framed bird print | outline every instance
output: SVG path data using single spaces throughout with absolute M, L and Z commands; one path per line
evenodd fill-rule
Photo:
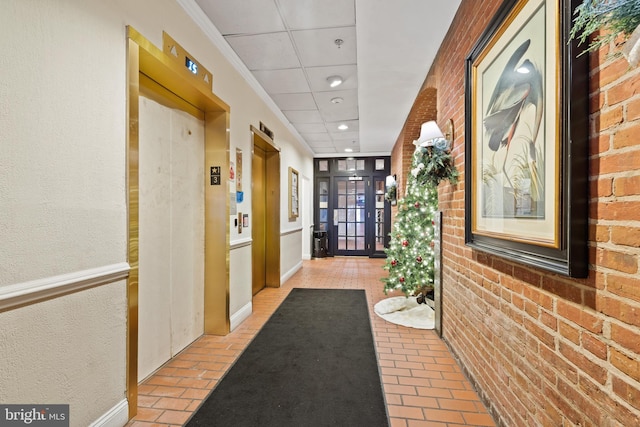
M 579 0 L 505 0 L 466 59 L 465 138 L 465 242 L 473 248 L 569 276 L 584 277 L 587 273 L 587 214 L 588 192 L 587 142 L 588 138 L 588 64 L 586 55 L 581 56 L 576 43 L 569 40 L 572 13 Z

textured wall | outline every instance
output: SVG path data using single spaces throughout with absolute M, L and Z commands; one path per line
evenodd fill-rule
M 48 404 L 65 403 L 70 405 L 71 426 L 84 427 L 90 424 L 124 398 L 125 384 L 126 289 L 123 281 L 72 294 L 22 308 L 0 313 L 0 352 L 2 356 L 0 364 L 0 401 L 4 403 L 27 404 Z
M 286 170 L 289 165 L 312 177 L 312 159 L 275 115 L 174 0 L 143 0 L 137 1 L 63 0 L 48 2 L 36 0 L 3 0 L 0 27 L 3 50 L 0 62 L 0 232 L 0 287 L 18 285 L 31 280 L 55 280 L 59 276 L 127 262 L 126 173 L 127 102 L 126 95 L 126 25 L 131 25 L 159 47 L 164 29 L 214 73 L 214 92 L 231 106 L 230 130 L 231 150 L 242 148 L 245 158 L 243 211 L 251 211 L 250 125 L 258 126 L 261 121 L 274 130 L 278 146 L 282 148 L 282 189 L 286 189 Z M 87 426 L 123 401 L 126 390 L 126 297 L 124 280 L 0 313 L 0 401 L 7 403 L 71 403 L 71 426 Z M 231 293 L 238 308 L 251 301 L 250 282 L 230 277 Z M 238 237 L 231 226 L 231 240 L 251 235 L 248 229 Z M 286 225 L 286 209 L 280 213 Z M 290 256 L 301 258 L 300 250 Z
M 0 286 L 116 263 L 126 258 L 125 200 L 122 196 L 125 183 L 124 141 L 125 123 L 125 78 L 119 78 L 125 65 L 123 51 L 124 35 L 120 22 L 104 5 L 67 2 L 10 1 L 3 3 L 0 25 L 3 42 L 3 59 L 0 63 L 0 120 L 2 156 L 0 171 L 0 226 L 2 243 L 0 247 Z M 60 26 L 61 16 L 67 21 Z
M 121 263 L 126 259 L 125 136 L 125 76 L 124 33 L 121 19 L 103 2 L 73 2 L 3 1 L 0 23 L 3 51 L 0 63 L 0 148 L 0 287 Z M 87 426 L 125 398 L 126 330 L 126 301 L 124 280 L 92 289 L 0 313 L 0 401 L 8 403 L 70 403 L 71 426 Z
M 442 125 L 451 117 L 455 126 L 454 156 L 462 180 L 456 187 L 444 183 L 440 188 L 440 207 L 444 212 L 444 297 L 443 324 L 444 336 L 468 371 L 499 422 L 506 426 L 539 425 L 549 426 L 568 425 L 597 426 L 637 425 L 640 413 L 640 225 L 638 214 L 640 207 L 640 69 L 629 69 L 625 59 L 611 60 L 606 57 L 607 51 L 591 55 L 590 90 L 590 197 L 589 276 L 585 279 L 569 279 L 469 249 L 464 243 L 464 60 L 502 1 L 479 2 L 464 0 L 425 83 L 425 87 L 437 87 L 438 122 Z

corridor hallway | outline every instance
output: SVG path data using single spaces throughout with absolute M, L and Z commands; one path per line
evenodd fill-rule
M 253 298 L 253 314 L 232 332 L 226 336 L 202 336 L 139 385 L 138 414 L 127 426 L 133 427 L 174 426 L 183 425 L 225 373 L 288 294 L 292 288 L 323 288 L 364 289 L 366 292 L 389 419 L 391 427 L 426 427 L 491 426 L 495 425 L 478 396 L 464 376 L 446 346 L 433 330 L 418 330 L 388 323 L 373 313 L 373 305 L 385 297 L 380 279 L 386 273 L 382 268 L 385 260 L 353 257 L 337 257 L 303 261 L 303 268 L 279 288 L 266 288 Z

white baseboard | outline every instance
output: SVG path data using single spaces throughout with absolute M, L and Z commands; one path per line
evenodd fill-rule
M 252 314 L 252 302 L 249 302 L 239 310 L 230 316 L 230 330 L 232 331 L 238 326 Z
M 281 286 L 283 284 L 290 278 L 300 269 L 301 269 L 303 265 L 302 260 L 282 276 L 280 282 Z
M 126 399 L 124 399 L 116 405 L 91 424 L 90 427 L 122 427 L 126 425 L 128 421 L 128 403 Z

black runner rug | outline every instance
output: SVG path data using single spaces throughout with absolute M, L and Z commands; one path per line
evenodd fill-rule
M 364 290 L 339 290 L 294 288 L 186 425 L 190 427 L 198 426 L 253 427 L 271 426 L 275 427 L 364 426 L 368 427 L 389 426 L 382 390 L 365 294 Z

